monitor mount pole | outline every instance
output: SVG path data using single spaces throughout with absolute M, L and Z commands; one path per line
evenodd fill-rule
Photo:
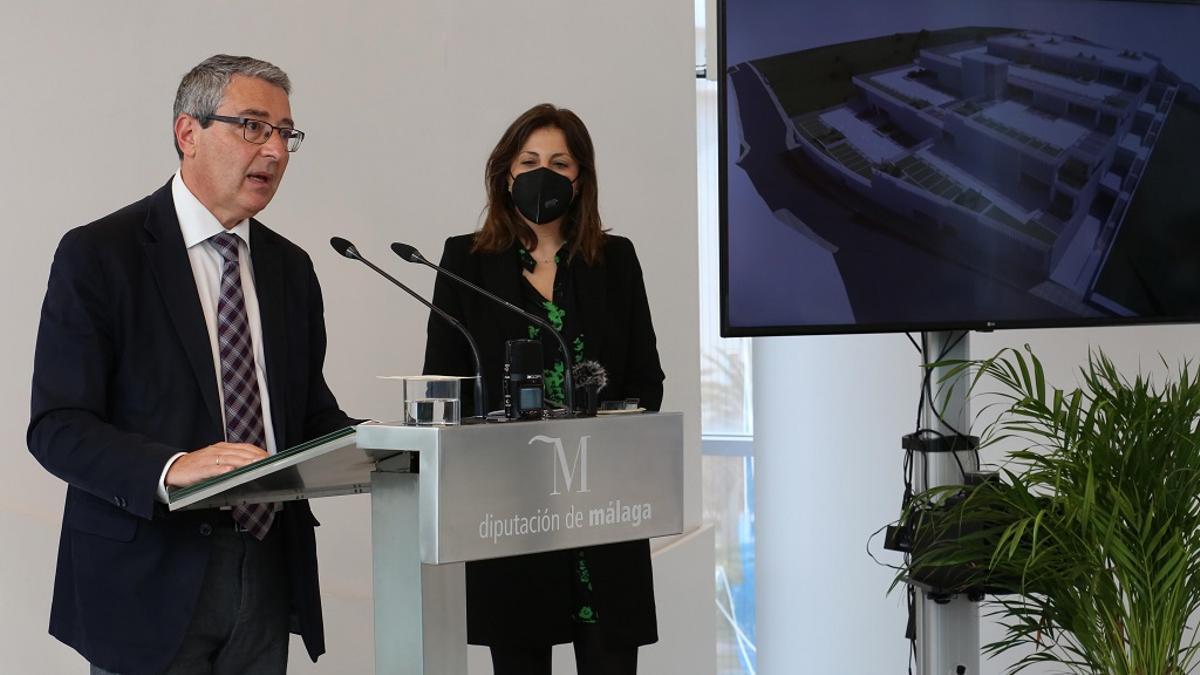
M 978 675 L 980 666 L 980 625 L 978 600 L 960 595 L 946 595 L 916 588 L 916 656 L 919 675 Z M 938 367 L 930 374 L 929 385 L 932 396 L 926 396 L 920 419 L 922 428 L 934 430 L 948 439 L 968 432 L 970 421 L 967 378 L 959 378 L 955 381 L 943 381 L 948 368 Z M 979 471 L 977 456 L 973 450 L 919 451 L 913 453 L 913 488 L 917 492 L 944 485 L 966 483 L 964 472 Z M 924 360 L 929 363 L 939 361 L 969 359 L 969 335 L 954 331 L 923 333 Z

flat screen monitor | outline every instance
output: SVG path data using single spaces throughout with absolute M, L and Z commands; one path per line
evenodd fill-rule
M 735 336 L 1184 322 L 1200 319 L 1200 4 L 1101 0 L 901 1 L 724 0 L 718 5 L 722 334 Z

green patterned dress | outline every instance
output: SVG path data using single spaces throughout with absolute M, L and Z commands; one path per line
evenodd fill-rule
M 585 337 L 582 333 L 576 310 L 575 297 L 570 278 L 570 266 L 564 246 L 554 258 L 558 266 L 551 299 L 547 301 L 522 274 L 522 303 L 527 310 L 546 319 L 563 337 L 572 350 L 572 363 L 579 363 L 585 359 Z M 561 405 L 565 399 L 565 363 L 557 340 L 536 325 L 528 325 L 528 338 L 542 341 L 544 368 L 544 396 L 547 402 Z M 583 550 L 573 550 L 571 554 L 573 593 L 574 597 L 572 618 L 575 622 L 594 624 L 599 618 L 592 601 L 593 591 L 589 566 Z M 524 247 L 518 247 L 521 269 L 533 272 L 537 263 Z

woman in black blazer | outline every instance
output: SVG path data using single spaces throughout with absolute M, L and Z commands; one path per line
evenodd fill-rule
M 593 145 L 585 126 L 573 112 L 544 103 L 529 110 L 512 123 L 490 155 L 485 172 L 488 203 L 481 231 L 447 239 L 441 265 L 511 302 L 548 319 L 566 338 L 573 362 L 597 361 L 608 376 L 599 400 L 639 399 L 641 407 L 657 411 L 663 396 L 663 379 L 640 266 L 630 240 L 604 233 L 599 215 Z M 491 648 L 495 675 L 550 675 L 551 645 L 573 641 L 579 675 L 628 675 L 636 672 L 637 647 L 658 641 L 648 541 L 639 541 L 467 563 L 468 640 Z M 489 401 L 500 402 L 505 341 L 519 337 L 543 341 L 546 400 L 561 403 L 563 362 L 557 342 L 524 319 L 439 277 L 434 289 L 434 303 L 462 321 L 478 341 Z M 440 318 L 430 316 L 424 370 L 428 374 L 473 375 L 470 347 L 458 332 Z

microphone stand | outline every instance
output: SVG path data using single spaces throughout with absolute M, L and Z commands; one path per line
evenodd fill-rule
M 486 420 L 488 412 L 485 389 L 483 384 L 482 363 L 477 345 L 474 339 L 461 322 L 427 300 L 380 268 L 363 257 L 352 243 L 339 237 L 331 238 L 331 244 L 336 251 L 345 257 L 359 261 L 407 293 L 460 331 L 468 342 L 473 355 L 476 371 L 473 381 L 475 417 L 482 420 Z
M 574 386 L 570 353 L 562 336 L 548 321 L 520 308 L 489 291 L 428 260 L 414 247 L 395 241 L 390 247 L 400 258 L 407 261 L 426 265 L 456 282 L 484 296 L 546 329 L 555 337 L 562 351 L 565 366 L 564 379 L 564 403 L 566 410 L 566 416 L 572 416 L 574 412 Z

